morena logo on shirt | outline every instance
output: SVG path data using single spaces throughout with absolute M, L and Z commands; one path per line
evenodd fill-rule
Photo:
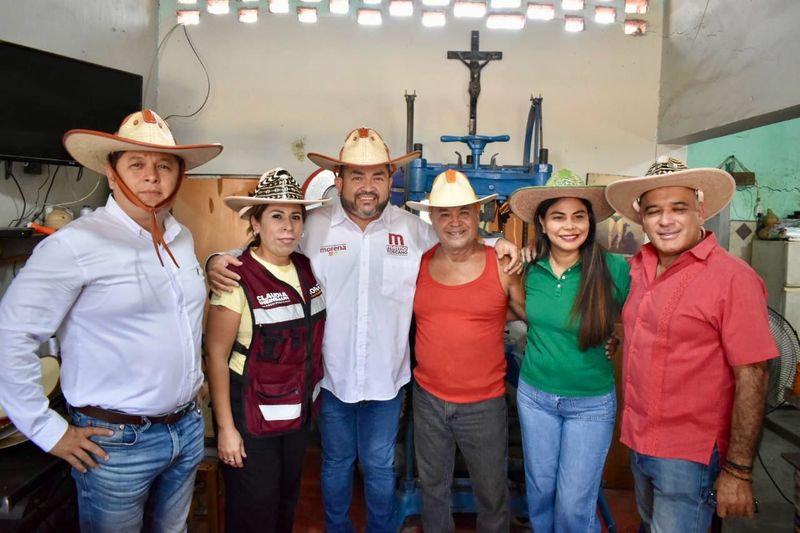
M 258 295 L 257 298 L 259 304 L 266 307 L 276 305 L 280 303 L 288 302 L 290 300 L 288 295 L 284 292 L 271 292 L 264 295 Z
M 387 255 L 402 256 L 408 256 L 408 248 L 405 244 L 403 235 L 400 234 L 388 233 L 388 244 L 386 248 Z
M 313 298 L 321 294 L 321 289 L 318 283 L 317 285 L 313 286 L 309 291 L 311 298 Z
M 330 256 L 334 256 L 342 252 L 346 252 L 347 248 L 346 244 L 342 243 L 343 244 L 339 244 L 325 245 L 321 246 L 319 250 L 321 254 L 324 254 Z

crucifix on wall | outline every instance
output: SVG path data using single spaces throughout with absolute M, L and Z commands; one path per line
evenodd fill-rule
M 480 79 L 482 70 L 491 60 L 502 60 L 502 52 L 496 51 L 479 51 L 479 31 L 471 31 L 471 49 L 468 51 L 447 51 L 447 59 L 459 59 L 470 71 L 470 78 L 468 91 L 470 98 L 469 135 L 476 135 L 476 131 L 477 121 L 476 117 L 477 109 L 477 102 L 481 89 L 481 84 Z

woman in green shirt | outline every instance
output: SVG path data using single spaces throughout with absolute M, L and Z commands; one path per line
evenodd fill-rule
M 542 187 L 527 187 L 514 192 L 510 201 L 513 213 L 535 227 L 535 256 L 524 277 L 526 294 L 527 342 L 518 388 L 518 409 L 522 431 L 528 504 L 531 523 L 535 533 L 600 531 L 596 505 L 603 467 L 613 434 L 616 409 L 613 367 L 605 352 L 605 346 L 628 292 L 630 271 L 624 258 L 605 252 L 596 241 L 596 224 L 614 213 L 605 199 L 603 187 L 586 187 L 576 175 L 562 171 Z

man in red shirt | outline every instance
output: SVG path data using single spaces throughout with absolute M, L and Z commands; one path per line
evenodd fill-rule
M 624 398 L 621 441 L 631 448 L 631 466 L 635 481 L 637 504 L 646 532 L 707 532 L 714 509 L 721 516 L 753 516 L 752 466 L 762 422 L 767 383 L 767 360 L 778 355 L 768 324 L 765 288 L 763 282 L 747 264 L 720 248 L 713 233 L 702 228 L 704 221 L 720 212 L 731 201 L 736 185 L 730 174 L 715 168 L 688 169 L 682 162 L 671 158 L 659 158 L 644 177 L 621 180 L 608 186 L 606 198 L 618 212 L 641 225 L 650 240 L 631 261 L 631 290 L 623 311 L 625 342 L 623 376 Z

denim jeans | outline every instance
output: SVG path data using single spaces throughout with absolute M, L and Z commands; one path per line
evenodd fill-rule
M 616 397 L 614 391 L 600 396 L 568 397 L 554 395 L 537 389 L 519 380 L 517 402 L 522 433 L 528 509 L 532 526 L 536 533 L 563 532 L 600 532 L 600 526 L 596 509 L 603 468 L 612 439 L 616 410 Z
M 708 465 L 687 460 L 659 458 L 630 451 L 631 467 L 635 484 L 635 496 L 644 531 L 655 533 L 707 533 L 715 511 L 715 505 L 711 500 L 710 495 L 720 470 L 718 450 L 714 448 Z
M 507 412 L 505 396 L 473 403 L 451 403 L 432 395 L 415 383 L 413 391 L 414 439 L 417 465 L 422 495 L 422 526 L 425 533 L 438 533 L 453 532 L 454 525 L 451 509 L 451 488 L 453 477 L 456 445 L 461 451 L 466 463 L 477 507 L 477 532 L 508 533 L 510 526 L 510 516 L 507 474 Z
M 367 512 L 367 533 L 394 532 L 396 478 L 394 464 L 396 443 L 403 395 L 402 391 L 392 399 L 384 401 L 364 401 L 353 403 L 342 402 L 326 389 L 321 390 L 322 403 L 319 422 L 322 444 L 321 484 L 325 517 L 325 529 L 327 533 L 352 533 L 354 529 L 349 517 L 349 511 L 352 495 L 354 463 L 359 459 L 363 469 L 365 497 Z
M 110 455 L 108 462 L 98 458 L 99 467 L 82 474 L 73 468 L 72 475 L 77 485 L 80 525 L 82 533 L 115 533 L 140 532 L 143 528 L 150 532 L 186 532 L 186 521 L 193 493 L 196 470 L 204 454 L 204 420 L 199 408 L 189 412 L 173 424 L 122 425 L 109 423 L 72 410 L 71 415 L 72 424 L 81 427 L 94 426 L 114 430 L 112 437 L 98 436 L 91 438 Z

